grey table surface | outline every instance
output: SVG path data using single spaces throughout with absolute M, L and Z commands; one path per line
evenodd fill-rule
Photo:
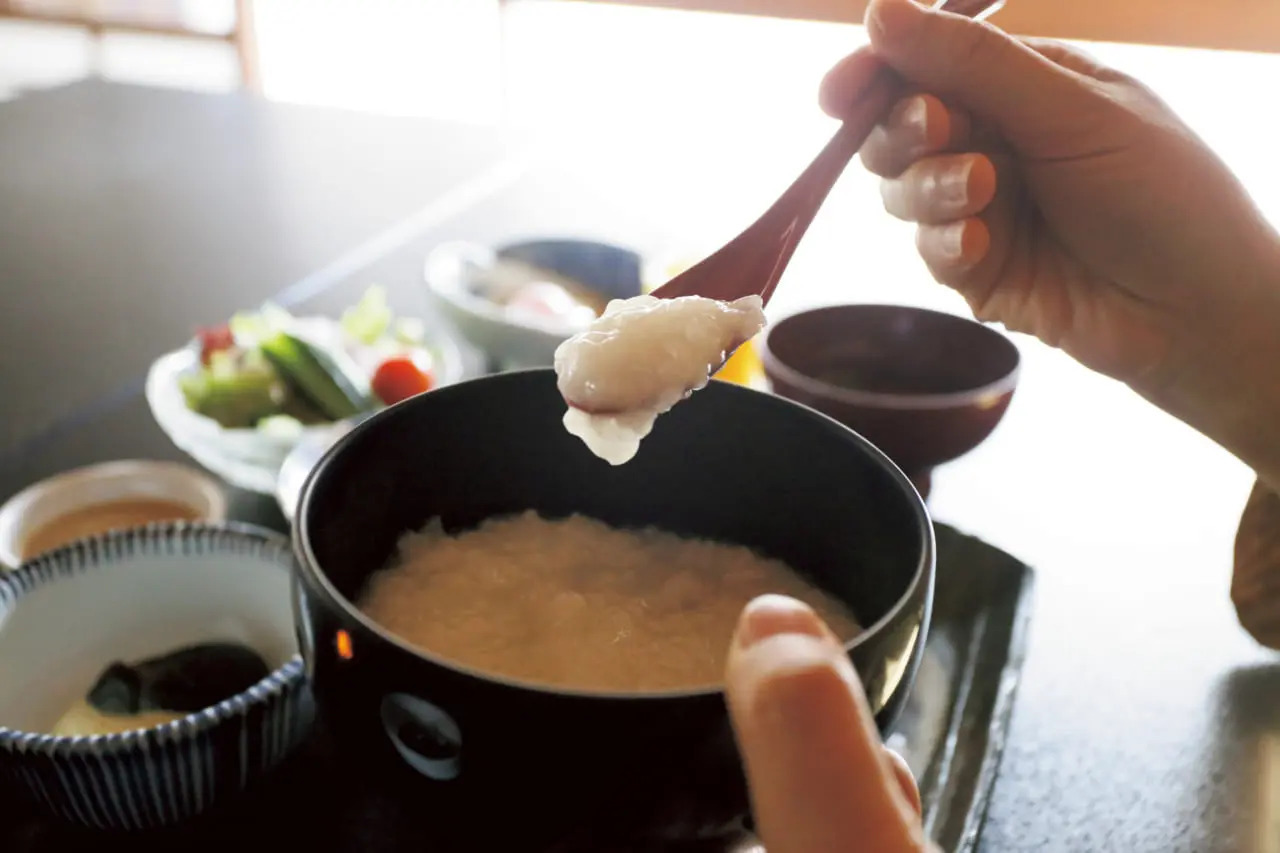
M 596 180 L 526 156 L 522 145 L 492 130 L 272 104 L 236 95 L 208 95 L 87 82 L 0 103 L 0 471 L 0 495 L 74 464 L 130 456 L 182 458 L 151 422 L 139 392 L 149 360 L 183 340 L 193 327 L 273 296 L 325 312 L 339 308 L 373 280 L 387 284 L 397 308 L 423 310 L 419 267 L 429 247 L 448 239 L 496 240 L 540 231 L 622 237 L 653 224 L 605 197 Z M 1231 535 L 1249 477 L 1213 448 L 1111 384 L 1085 376 L 1063 359 L 1024 341 L 1024 379 L 1009 415 L 986 446 L 938 472 L 931 506 L 938 517 L 1006 548 L 1038 571 L 1028 659 L 981 844 L 981 850 L 1280 851 L 1280 664 L 1239 632 L 1226 597 Z M 273 510 L 261 499 L 237 493 L 237 513 L 268 518 Z

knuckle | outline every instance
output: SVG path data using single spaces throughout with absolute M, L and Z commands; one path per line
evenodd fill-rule
M 952 51 L 951 61 L 959 67 L 965 67 L 984 61 L 994 52 L 998 50 L 1002 42 L 991 26 L 985 22 L 973 22 L 971 25 L 959 28 L 955 36 L 951 41 Z
M 869 142 L 862 150 L 859 156 L 863 165 L 870 173 L 883 178 L 889 177 L 886 165 L 886 158 L 882 145 Z
M 965 294 L 966 301 L 970 308 L 975 320 L 984 323 L 996 322 L 1003 319 L 995 298 L 995 289 L 991 288 L 985 291 L 971 292 Z
M 910 152 L 895 144 L 893 140 L 885 136 L 865 146 L 861 155 L 862 161 L 869 172 L 884 179 L 896 179 L 911 165 Z
M 881 182 L 881 192 L 882 202 L 886 211 L 897 218 L 910 221 L 914 219 L 914 205 L 912 199 L 910 184 L 903 178 L 886 179 Z
M 954 286 L 948 265 L 938 257 L 933 246 L 932 226 L 921 225 L 917 228 L 916 237 L 917 250 L 930 274 L 937 283 L 949 286 Z

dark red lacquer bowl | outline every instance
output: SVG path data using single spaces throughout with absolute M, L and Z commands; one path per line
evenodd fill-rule
M 1021 353 L 1008 337 L 984 324 L 953 314 L 905 306 L 865 304 L 824 307 L 792 315 L 771 326 L 760 348 L 765 373 L 775 393 L 829 415 L 864 436 L 891 458 L 913 481 L 924 496 L 929 492 L 932 468 L 971 451 L 990 435 L 1008 408 L 1018 382 Z

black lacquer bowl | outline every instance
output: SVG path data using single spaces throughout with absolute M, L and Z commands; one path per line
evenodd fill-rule
M 304 489 L 293 534 L 299 564 L 296 609 L 306 663 L 320 715 L 352 762 L 354 786 L 362 773 L 419 787 L 437 815 L 442 800 L 457 807 L 447 809 L 470 839 L 517 825 L 526 844 L 534 828 L 559 836 L 573 824 L 606 823 L 632 836 L 655 824 L 657 814 L 670 826 L 671 809 L 684 810 L 683 818 L 713 822 L 746 807 L 739 765 L 720 689 L 679 692 L 610 694 L 547 688 L 480 673 L 412 648 L 364 616 L 354 604 L 371 574 L 392 557 L 397 539 L 440 516 L 448 530 L 468 529 L 487 517 L 531 509 L 551 517 L 582 513 L 617 526 L 652 526 L 752 547 L 784 561 L 853 607 L 866 631 L 847 644 L 882 731 L 892 722 L 907 697 L 927 634 L 934 584 L 934 537 L 925 504 L 898 467 L 868 442 L 836 421 L 783 398 L 716 381 L 660 418 L 633 461 L 615 468 L 591 455 L 560 421 L 565 410 L 551 370 L 532 370 L 482 378 L 426 393 L 381 412 L 344 437 L 316 468 Z M 690 818 L 689 805 L 703 783 L 719 791 L 716 814 Z

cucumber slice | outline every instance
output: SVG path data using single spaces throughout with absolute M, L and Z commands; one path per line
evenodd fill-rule
M 371 409 L 373 405 L 367 382 L 353 364 L 341 354 L 332 354 L 298 337 L 285 332 L 279 332 L 262 341 L 260 345 L 262 351 L 286 380 L 294 387 L 296 391 L 332 420 L 340 420 Z

